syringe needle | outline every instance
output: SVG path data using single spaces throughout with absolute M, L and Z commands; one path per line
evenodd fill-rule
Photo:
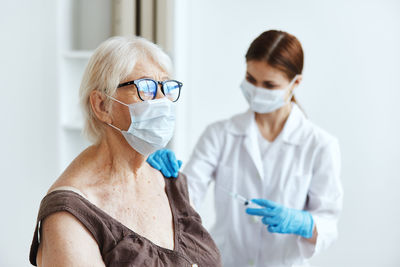
M 241 195 L 240 194 L 229 191 L 221 186 L 217 185 L 215 186 L 220 189 L 222 191 L 228 194 L 233 198 L 239 201 L 245 205 L 246 206 L 251 203 L 250 202 L 248 199 Z
M 234 193 L 234 197 L 235 197 L 239 200 L 243 201 L 243 203 L 245 203 L 249 201 L 244 197 L 236 193 Z

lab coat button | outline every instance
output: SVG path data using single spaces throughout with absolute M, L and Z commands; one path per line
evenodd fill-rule
M 255 264 L 254 260 L 249 260 L 248 263 L 249 266 L 255 266 Z

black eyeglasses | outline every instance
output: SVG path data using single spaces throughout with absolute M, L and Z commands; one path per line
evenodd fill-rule
M 119 84 L 117 88 L 119 88 L 134 84 L 136 86 L 139 97 L 142 101 L 150 100 L 155 99 L 157 93 L 158 85 L 159 83 L 161 86 L 161 91 L 167 98 L 173 102 L 175 102 L 179 99 L 181 88 L 184 84 L 180 82 L 175 80 L 156 81 L 152 79 L 146 78 L 135 80 Z

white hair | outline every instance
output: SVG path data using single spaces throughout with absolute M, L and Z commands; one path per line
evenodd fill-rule
M 84 73 L 81 84 L 79 93 L 81 106 L 82 106 L 85 125 L 84 128 L 84 133 L 88 139 L 94 143 L 99 142 L 103 134 L 104 123 L 98 120 L 93 111 L 90 102 L 90 94 L 94 89 L 108 95 L 114 95 L 118 85 L 128 77 L 132 72 L 137 62 L 144 60 L 151 60 L 157 64 L 164 71 L 170 76 L 172 75 L 172 64 L 170 59 L 167 54 L 162 51 L 157 45 L 143 38 L 133 37 L 112 37 L 102 43 L 94 52 L 89 61 Z M 106 99 L 106 106 L 110 107 L 110 101 Z

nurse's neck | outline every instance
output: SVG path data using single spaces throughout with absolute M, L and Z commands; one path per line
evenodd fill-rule
M 264 139 L 268 140 L 269 142 L 273 142 L 276 138 L 281 132 L 290 114 L 292 108 L 292 104 L 288 102 L 288 104 L 273 112 L 264 114 L 259 113 L 255 113 L 255 120 L 259 130 Z

